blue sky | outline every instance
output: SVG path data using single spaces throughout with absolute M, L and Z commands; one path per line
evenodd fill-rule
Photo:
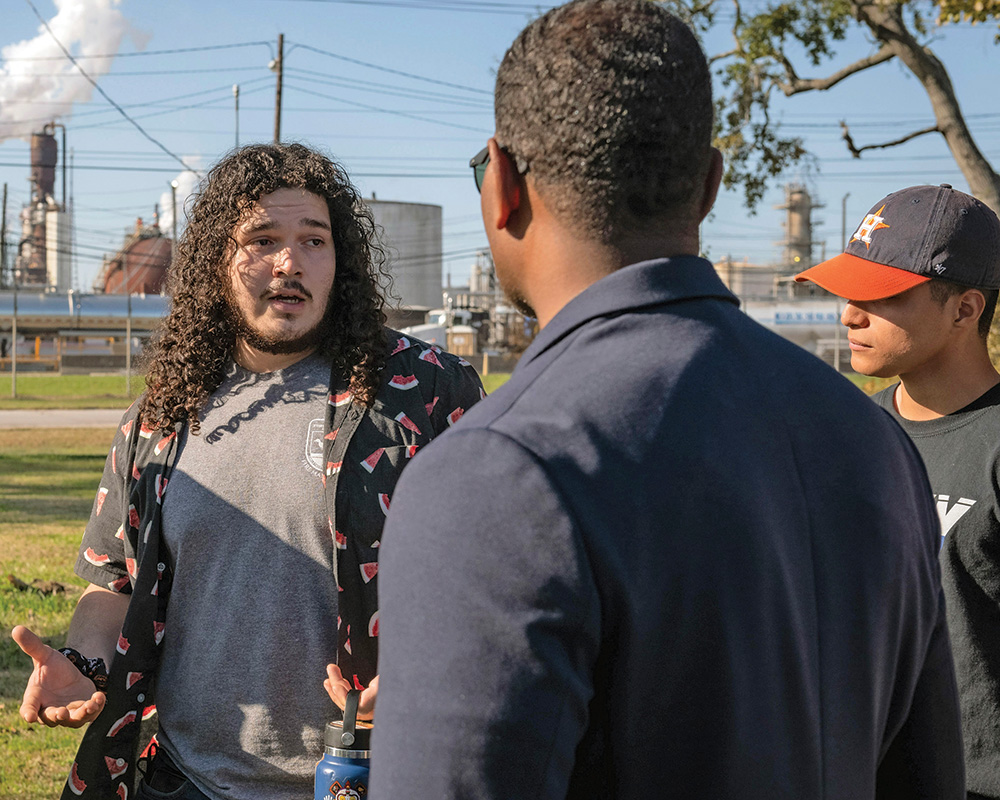
M 128 122 L 97 91 L 61 117 L 73 155 L 72 196 L 77 226 L 77 285 L 88 290 L 104 252 L 113 252 L 138 215 L 150 220 L 155 204 L 169 202 L 169 184 L 183 168 L 167 151 L 200 169 L 209 166 L 236 143 L 236 119 L 232 86 L 240 84 L 239 142 L 271 141 L 274 125 L 275 79 L 269 68 L 280 32 L 285 36 L 285 78 L 281 138 L 317 145 L 343 162 L 364 195 L 386 200 L 433 203 L 443 206 L 445 271 L 464 283 L 476 250 L 485 248 L 477 195 L 466 164 L 493 130 L 491 92 L 495 69 L 507 46 L 539 6 L 504 0 L 259 0 L 151 3 L 139 0 L 31 0 L 74 55 L 118 53 L 116 58 L 83 61 L 103 91 L 133 117 L 154 142 Z M 924 136 L 904 146 L 851 159 L 840 139 L 839 120 L 847 119 L 858 144 L 886 141 L 934 123 L 923 88 L 900 66 L 890 62 L 823 93 L 778 100 L 773 113 L 818 156 L 819 173 L 791 172 L 781 180 L 804 182 L 825 207 L 814 212 L 816 239 L 827 242 L 827 256 L 839 251 L 842 199 L 846 193 L 849 229 L 882 196 L 906 184 L 947 182 L 968 189 L 939 135 Z M 39 74 L 30 80 L 57 84 L 56 92 L 88 94 L 84 79 L 60 76 L 65 65 L 49 53 L 39 62 L 40 44 L 10 47 L 39 37 L 40 23 L 26 0 L 6 0 L 0 42 L 0 182 L 9 184 L 8 237 L 18 239 L 17 212 L 28 197 L 28 144 L 11 133 L 42 125 L 51 111 L 32 90 L 14 92 L 13 74 L 30 63 Z M 996 27 L 961 25 L 940 29 L 931 45 L 947 66 L 981 151 L 1000 165 L 1000 46 L 993 44 Z M 739 192 L 724 193 L 703 230 L 703 245 L 711 257 L 768 262 L 779 260 L 784 214 L 771 208 L 784 198 L 779 181 L 752 218 L 743 207 Z M 857 35 L 845 45 L 838 66 L 871 51 L 871 45 Z M 728 47 L 723 31 L 706 39 L 709 53 Z M 802 68 L 803 77 L 817 77 L 833 70 Z

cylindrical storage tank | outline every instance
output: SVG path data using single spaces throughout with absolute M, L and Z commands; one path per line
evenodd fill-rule
M 69 292 L 72 288 L 72 249 L 71 234 L 72 223 L 69 213 L 51 207 L 46 214 L 45 232 L 46 236 L 46 256 L 47 284 L 59 292 Z
M 393 279 L 393 291 L 404 307 L 438 308 L 442 302 L 442 210 L 440 206 L 428 204 L 385 201 L 366 198 L 365 203 L 371 209 L 377 225 L 383 229 L 382 237 L 387 257 L 387 267 Z
M 106 294 L 156 294 L 161 292 L 171 260 L 171 240 L 164 236 L 140 237 L 119 254 L 113 269 L 108 271 L 103 289 Z M 126 272 L 128 284 L 127 291 L 125 285 Z
M 42 200 L 54 194 L 55 174 L 58 152 L 55 136 L 44 133 L 32 133 L 30 150 L 31 156 L 31 180 L 36 193 L 32 199 Z

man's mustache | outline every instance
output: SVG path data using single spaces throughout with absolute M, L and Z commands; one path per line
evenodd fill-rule
M 293 280 L 281 280 L 270 283 L 261 296 L 262 298 L 284 294 L 289 292 L 293 292 L 300 295 L 306 299 L 312 299 L 312 294 L 300 282 Z

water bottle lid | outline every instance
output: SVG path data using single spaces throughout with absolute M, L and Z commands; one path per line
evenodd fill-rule
M 324 747 L 346 750 L 365 751 L 370 750 L 371 723 L 357 720 L 357 713 L 360 690 L 349 690 L 345 706 L 343 720 L 328 723 L 324 733 Z
M 340 750 L 365 751 L 370 750 L 370 740 L 372 727 L 371 723 L 361 721 L 357 722 L 353 735 L 349 732 L 345 732 L 341 720 L 327 723 L 324 733 L 324 747 Z

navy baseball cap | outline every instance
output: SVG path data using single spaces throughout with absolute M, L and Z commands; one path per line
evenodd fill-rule
M 893 296 L 936 277 L 974 288 L 1000 289 L 1000 220 L 992 210 L 975 198 L 943 184 L 939 186 L 916 186 L 894 192 L 875 204 L 862 221 L 842 254 L 814 266 L 794 276 L 797 282 L 812 281 L 833 294 L 850 300 L 867 301 Z

